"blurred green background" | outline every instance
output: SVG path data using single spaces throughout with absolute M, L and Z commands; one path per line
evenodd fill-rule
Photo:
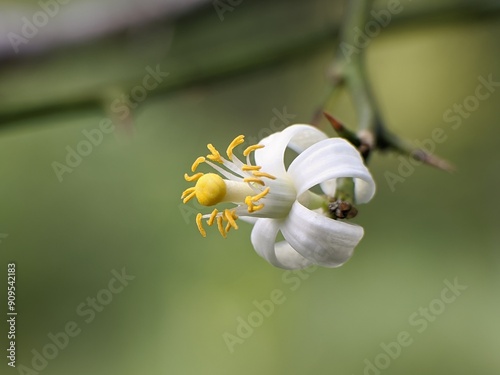
M 7 348 L 6 299 L 7 262 L 17 263 L 17 364 L 31 367 L 32 354 L 51 342 L 47 334 L 60 332 L 70 320 L 82 329 L 40 374 L 364 374 L 366 363 L 384 352 L 380 344 L 392 342 L 404 330 L 414 339 L 380 374 L 500 374 L 499 232 L 498 225 L 500 90 L 496 89 L 454 130 L 442 114 L 474 93 L 480 76 L 500 81 L 500 14 L 494 1 L 426 1 L 404 4 L 405 10 L 372 42 L 367 52 L 368 72 L 389 129 L 410 140 L 427 140 L 435 128 L 443 128 L 448 138 L 434 150 L 458 167 L 453 175 L 420 166 L 392 191 L 383 173 L 397 171 L 400 162 L 395 155 L 376 154 L 369 165 L 377 184 L 377 194 L 371 203 L 361 207 L 357 222 L 365 227 L 365 236 L 351 260 L 340 269 L 322 269 L 292 275 L 269 265 L 254 252 L 249 240 L 251 226 L 243 225 L 224 240 L 212 229 L 204 240 L 195 228 L 193 205 L 181 206 L 180 194 L 189 184 L 182 178 L 194 159 L 205 152 L 207 142 L 223 149 L 236 135 L 263 136 L 278 111 L 296 115 L 292 122 L 308 123 L 328 88 L 325 75 L 334 55 L 335 33 L 345 5 L 340 1 L 245 1 L 225 13 L 221 22 L 211 1 L 175 20 L 166 17 L 81 43 L 73 43 L 32 53 L 8 54 L 0 62 L 0 233 L 8 234 L 0 244 L 1 348 Z M 127 119 L 116 118 L 109 104 L 141 84 L 147 65 L 170 74 Z M 282 291 L 286 300 L 231 352 L 222 337 L 225 332 L 236 336 L 239 316 L 245 320 L 256 308 L 252 301 L 268 299 L 275 288 Z M 51 164 L 65 162 L 68 146 L 74 149 L 104 118 L 111 118 L 116 126 L 60 183 Z M 419 334 L 408 317 L 440 296 L 447 279 L 469 287 Z M 90 297 L 96 297 L 123 266 L 134 279 L 88 324 L 76 309 Z M 357 121 L 348 95 L 341 95 L 328 109 L 354 128 Z M 36 2 L 1 2 L 0 9 L 20 7 L 28 16 L 40 9 Z M 1 374 L 22 373 L 7 366 L 7 359 L 2 355 Z M 64 25 L 64 10 L 49 22 Z M 26 51 L 44 35 L 40 33 L 26 44 Z M 132 5 L 109 2 L 122 10 Z

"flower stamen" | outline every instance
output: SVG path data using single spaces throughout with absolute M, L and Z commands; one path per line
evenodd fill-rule
M 238 226 L 235 221 L 238 217 L 235 213 L 235 212 L 228 209 L 225 209 L 224 211 L 224 215 L 225 219 L 229 222 L 227 223 L 236 230 L 238 229 Z M 227 233 L 227 230 L 226 231 Z
M 249 165 L 244 164 L 241 169 L 244 171 L 258 171 L 262 168 L 261 166 L 257 166 Z
M 184 175 L 185 180 L 189 182 L 195 181 L 197 180 L 204 175 L 204 174 L 200 172 L 195 174 L 191 176 L 189 176 L 186 172 Z
M 268 178 L 274 180 L 276 179 L 276 177 L 270 174 L 263 172 L 257 171 L 253 171 L 252 174 L 256 177 L 263 177 Z
M 255 183 L 259 184 L 263 186 L 265 186 L 265 184 L 260 178 L 254 177 L 247 177 L 243 179 L 243 182 L 250 183 Z
M 181 196 L 181 199 L 184 199 L 186 196 L 195 191 L 196 188 L 195 187 L 191 187 L 184 190 L 184 191 Z
M 228 155 L 229 160 L 233 161 L 233 149 L 240 145 L 240 144 L 244 143 L 244 135 L 240 135 L 237 137 L 231 142 L 226 151 L 227 157 Z
M 194 172 L 195 172 L 198 166 L 206 160 L 205 157 L 201 156 L 202 157 L 198 157 L 192 165 L 191 169 L 193 173 Z
M 196 189 L 195 187 L 191 187 L 187 189 L 182 193 L 181 198 L 182 199 L 184 204 L 186 203 L 193 198 L 196 194 Z
M 211 214 L 209 219 L 207 220 L 207 224 L 210 226 L 212 226 L 215 220 L 218 213 L 218 210 L 216 209 L 214 209 Z
M 247 205 L 247 209 L 249 213 L 252 213 L 264 208 L 264 204 L 256 205 L 255 204 L 252 196 L 247 196 L 245 199 L 245 204 Z
M 246 157 L 247 156 L 252 152 L 258 149 L 264 148 L 265 147 L 264 145 L 256 144 L 257 145 L 252 145 L 248 147 L 243 151 L 243 155 Z
M 223 220 L 222 216 L 217 216 L 217 223 L 218 229 L 223 238 L 226 238 L 227 236 L 223 226 Z
M 268 187 L 260 193 L 252 197 L 251 198 L 252 201 L 255 202 L 266 196 L 269 192 L 270 191 L 270 187 Z
M 208 144 L 207 147 L 211 153 L 212 154 L 206 156 L 209 160 L 217 162 L 222 164 L 223 162 L 222 158 L 220 154 L 217 150 L 212 144 Z
M 202 222 L 202 216 L 204 216 L 200 213 L 198 213 L 196 217 L 196 222 L 198 229 L 200 233 L 203 237 L 206 237 L 206 232 L 203 227 Z

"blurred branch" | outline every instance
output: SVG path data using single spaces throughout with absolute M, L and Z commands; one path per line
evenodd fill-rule
M 394 134 L 388 131 L 380 113 L 379 107 L 372 92 L 366 72 L 365 63 L 365 47 L 360 47 L 356 40 L 359 36 L 360 30 L 365 30 L 372 7 L 373 0 L 351 0 L 349 11 L 341 30 L 336 55 L 330 71 L 330 77 L 332 84 L 331 96 L 340 87 L 339 83 L 346 86 L 352 97 L 358 120 L 358 133 L 352 132 L 331 115 L 324 113 L 327 119 L 337 132 L 339 136 L 348 140 L 359 150 L 366 161 L 373 150 L 392 150 L 406 155 L 424 163 L 449 172 L 454 169 L 449 163 L 420 149 L 416 149 Z M 389 10 L 384 10 L 389 14 Z
M 0 33 L 0 61 L 11 58 L 28 57 L 49 51 L 57 47 L 98 39 L 122 31 L 140 27 L 158 20 L 169 21 L 174 20 L 185 14 L 196 12 L 203 5 L 210 5 L 211 0 L 150 0 L 128 1 L 124 4 L 123 0 L 109 0 L 105 1 L 73 1 L 69 7 L 61 1 L 61 5 L 52 5 L 55 21 L 47 22 L 36 36 L 36 43 L 23 43 L 16 53 L 9 39 L 9 34 L 14 33 L 23 36 L 21 17 L 31 19 L 35 13 L 43 10 L 38 2 L 31 7 L 20 7 L 20 14 L 17 6 L 12 8 L 6 5 L 0 5 L 0 24 L 5 32 Z
M 317 50 L 328 45 L 337 33 L 336 27 L 318 32 L 312 32 L 308 34 L 304 34 L 297 38 L 287 40 L 285 44 L 277 45 L 270 45 L 257 51 L 250 50 L 234 59 L 226 60 L 222 59 L 202 70 L 186 70 L 170 76 L 148 95 L 148 99 L 168 94 L 197 85 L 208 84 L 226 79 L 264 68 L 269 68 L 281 63 L 307 56 Z M 27 107 L 16 108 L 9 110 L 0 111 L 0 126 L 7 123 L 31 118 L 37 116 L 99 108 L 103 103 L 103 97 L 92 92 L 87 95 L 81 95 L 56 101 L 52 103 L 43 103 Z M 135 79 L 128 83 L 122 83 L 121 87 L 134 87 Z
M 120 33 L 91 44 L 73 45 L 29 58 L 21 56 L 0 65 L 0 126 L 39 116 L 86 110 L 102 111 L 109 99 L 103 94 L 115 88 L 127 94 L 142 80 L 146 64 L 160 64 L 172 74 L 154 90 L 148 93 L 148 99 L 173 93 L 188 87 L 215 82 L 302 58 L 307 58 L 316 51 L 326 48 L 340 31 L 340 16 L 331 17 L 328 23 L 310 23 L 309 14 L 314 8 L 310 2 L 282 0 L 273 2 L 263 1 L 245 2 L 223 22 L 218 19 L 216 11 L 209 6 L 202 12 L 184 17 L 176 22 L 176 35 L 174 46 L 167 56 L 162 52 L 165 48 L 162 42 L 163 35 L 158 27 L 173 29 L 171 22 L 158 22 L 141 29 L 141 34 L 147 34 L 144 40 L 139 40 L 131 47 L 130 35 Z M 368 129 L 376 136 L 372 141 L 368 132 L 357 134 L 368 144 L 375 143 L 379 149 L 389 148 L 395 142 L 383 127 L 368 86 L 360 56 L 356 64 L 338 64 L 332 71 L 332 87 L 325 100 L 338 92 L 337 88 L 347 85 L 355 94 L 355 100 L 359 118 L 363 128 Z M 496 17 L 500 8 L 500 3 L 484 0 L 474 2 L 435 4 L 431 9 L 416 7 L 393 17 L 390 27 L 416 22 L 464 19 L 470 20 L 479 17 Z M 82 76 L 82 68 L 92 73 L 84 79 L 74 79 Z M 344 26 L 342 39 L 349 40 L 348 29 Z M 254 26 L 258 18 L 259 28 Z M 155 38 L 153 44 L 148 38 Z M 59 82 L 69 82 L 65 86 Z M 118 54 L 109 53 L 116 50 Z

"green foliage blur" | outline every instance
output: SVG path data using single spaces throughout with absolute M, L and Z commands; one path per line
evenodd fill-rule
M 329 86 L 324 76 L 334 56 L 334 41 L 298 57 L 227 78 L 182 87 L 185 64 L 205 72 L 221 60 L 275 38 L 277 43 L 298 28 L 339 20 L 333 2 L 315 1 L 280 14 L 283 1 L 255 4 L 243 2 L 221 22 L 211 4 L 174 28 L 170 50 L 162 51 L 160 37 L 144 44 L 132 35 L 70 47 L 46 55 L 0 64 L 1 94 L 0 114 L 37 107 L 54 98 L 63 109 L 5 122 L 0 129 L 0 233 L 9 234 L 0 242 L 0 346 L 4 354 L 8 348 L 6 314 L 7 263 L 17 263 L 17 364 L 32 368 L 33 354 L 52 342 L 48 335 L 63 331 L 68 322 L 75 322 L 82 331 L 52 358 L 39 374 L 377 374 L 498 374 L 500 370 L 500 284 L 498 215 L 500 88 L 494 86 L 487 99 L 477 101 L 477 108 L 452 121 L 444 115 L 473 96 L 482 78 L 500 82 L 500 24 L 498 15 L 401 21 L 383 30 L 367 49 L 367 64 L 372 86 L 389 128 L 402 137 L 425 144 L 437 127 L 442 129 L 442 143 L 433 142 L 433 151 L 458 167 L 453 175 L 425 166 L 409 167 L 395 154 L 375 154 L 369 165 L 378 187 L 374 201 L 361 207 L 357 220 L 366 232 L 352 259 L 341 268 L 291 273 L 272 267 L 255 253 L 249 240 L 251 226 L 244 224 L 224 240 L 213 227 L 203 239 L 193 223 L 197 207 L 181 204 L 180 195 L 190 184 L 182 178 L 198 155 L 205 155 L 207 142 L 223 149 L 239 133 L 255 139 L 269 134 L 269 129 L 284 127 L 283 111 L 294 117 L 289 123 L 308 123 Z M 111 98 L 141 84 L 148 65 L 154 69 L 158 63 L 166 73 L 165 83 L 179 81 L 179 87 L 162 94 L 150 92 L 126 121 L 120 122 L 110 109 Z M 102 141 L 59 181 L 52 163 L 65 163 L 69 148 L 73 149 L 107 118 L 114 122 L 113 131 L 102 134 Z M 327 109 L 355 130 L 357 120 L 347 93 L 330 102 Z M 366 370 L 368 363 L 384 364 L 382 347 L 396 341 L 401 332 L 407 332 L 413 341 L 377 370 Z M 64 109 L 68 95 L 91 97 L 96 90 L 103 96 L 105 105 Z M 451 303 L 438 304 L 446 282 L 455 280 L 468 287 Z M 135 277 L 117 294 L 102 292 L 121 269 Z M 277 290 L 282 293 L 282 303 L 273 305 L 273 311 L 259 320 L 256 306 Z M 195 61 L 190 57 L 212 30 L 222 30 L 216 45 Z M 239 41 L 237 27 L 259 28 L 258 13 L 264 25 L 274 25 L 267 36 L 262 30 Z M 97 297 L 113 296 L 108 305 L 91 309 L 86 301 Z M 8 360 L 2 354 L 1 374 L 22 373 L 7 366 Z M 404 176 L 394 184 L 387 183 L 387 171 L 397 175 L 402 171 Z M 252 316 L 256 327 L 240 328 Z M 239 338 L 228 346 L 226 333 Z M 82 303 L 96 314 L 82 314 Z M 319 126 L 333 136 L 325 120 Z M 431 306 L 440 313 L 422 312 Z M 305 8 L 308 12 L 296 14 L 291 11 Z

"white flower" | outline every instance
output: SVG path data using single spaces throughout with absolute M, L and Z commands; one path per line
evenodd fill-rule
M 233 149 L 244 142 L 244 136 L 237 137 L 228 147 L 226 160 L 212 145 L 208 145 L 211 154 L 197 159 L 191 168 L 194 173 L 201 162 L 206 163 L 220 173 L 197 173 L 192 176 L 185 175 L 186 181 L 197 181 L 196 186 L 186 190 L 182 196 L 185 204 L 195 196 L 201 205 L 210 206 L 224 202 L 232 202 L 238 206 L 219 212 L 216 208 L 209 214 L 198 214 L 196 221 L 201 234 L 206 235 L 202 220 L 210 226 L 216 223 L 221 234 L 225 237 L 231 228 L 239 229 L 236 221 L 239 217 L 245 221 L 254 223 L 251 240 L 256 252 L 274 266 L 289 269 L 299 269 L 313 264 L 326 267 L 338 267 L 349 259 L 363 235 L 363 227 L 330 218 L 322 213 L 328 202 L 326 198 L 313 193 L 309 189 L 319 185 L 327 196 L 334 197 L 337 178 L 350 177 L 354 179 L 356 203 L 367 203 L 375 194 L 375 184 L 358 151 L 348 142 L 339 138 L 328 138 L 324 133 L 309 125 L 293 125 L 264 139 L 258 144 L 244 149 L 245 163 L 233 155 Z M 299 154 L 286 169 L 284 154 L 288 147 Z M 275 240 L 280 231 L 286 241 Z M 250 162 L 253 151 L 255 163 Z

